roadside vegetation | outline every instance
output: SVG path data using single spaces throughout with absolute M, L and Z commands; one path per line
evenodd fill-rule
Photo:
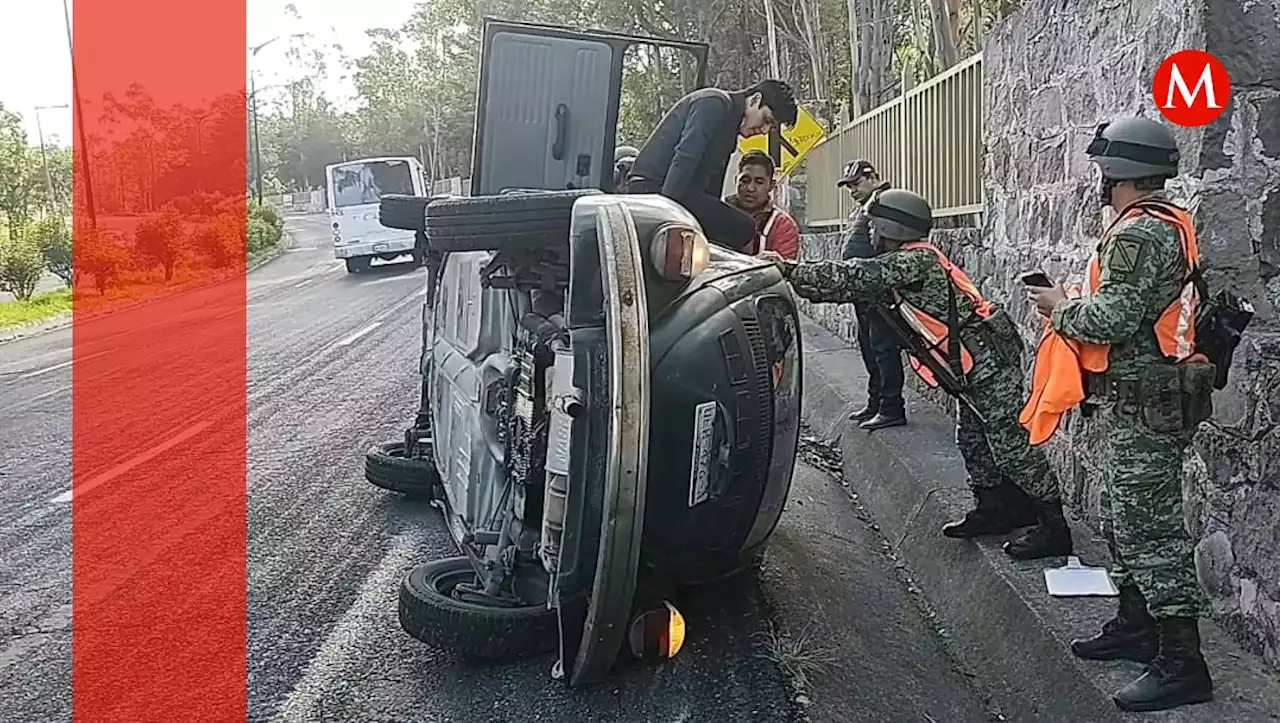
M 212 195 L 172 175 L 147 178 L 148 186 L 125 187 L 130 173 L 107 174 L 113 158 L 104 153 L 98 172 L 114 181 L 94 186 L 100 194 L 96 228 L 78 213 L 71 219 L 72 177 L 71 149 L 32 146 L 23 129 L 21 117 L 0 105 L 0 295 L 0 329 L 40 322 L 75 309 L 94 310 L 117 302 L 157 295 L 232 272 L 237 264 L 250 264 L 275 251 L 283 235 L 283 222 L 275 210 L 247 198 Z M 173 151 L 165 155 L 174 170 L 192 161 L 181 153 L 187 136 L 175 134 Z M 160 202 L 158 188 L 181 190 Z M 183 120 L 180 108 L 169 121 L 180 127 Z M 50 288 L 53 277 L 61 288 Z
M 11 327 L 36 323 L 57 315 L 69 313 L 72 307 L 72 294 L 68 288 L 55 291 L 35 294 L 26 300 L 16 300 L 0 304 L 0 330 Z

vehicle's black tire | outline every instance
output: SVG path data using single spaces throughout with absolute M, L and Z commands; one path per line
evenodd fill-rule
M 361 273 L 369 270 L 372 261 L 371 257 L 353 257 L 345 259 L 346 269 L 348 273 Z
M 556 613 L 542 605 L 512 608 L 489 607 L 455 599 L 451 594 L 458 582 L 473 582 L 475 574 L 468 557 L 454 557 L 419 565 L 408 572 L 402 582 L 399 598 L 399 618 L 402 628 L 411 636 L 421 641 L 450 651 L 464 658 L 501 661 L 517 660 L 551 652 L 558 647 L 558 621 Z
M 579 198 L 603 193 L 594 189 L 577 190 L 518 193 L 493 196 L 447 198 L 432 202 L 426 209 L 426 228 L 429 245 L 434 249 L 447 252 L 525 250 L 568 244 L 573 203 Z
M 442 480 L 433 462 L 425 459 L 409 458 L 405 456 L 405 443 L 401 441 L 380 444 L 370 449 L 365 456 L 365 476 L 367 481 L 380 488 L 416 497 L 434 498 L 438 487 L 442 486 Z
M 381 197 L 379 203 L 379 221 L 382 226 L 399 230 L 418 231 L 425 231 L 425 211 L 430 199 L 425 197 L 395 194 L 389 194 Z

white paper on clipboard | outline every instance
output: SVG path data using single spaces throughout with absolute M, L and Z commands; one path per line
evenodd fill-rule
M 1083 566 L 1078 557 L 1069 556 L 1064 567 L 1046 569 L 1044 573 L 1048 594 L 1055 597 L 1093 597 L 1097 596 L 1110 597 L 1118 596 L 1119 592 L 1106 569 Z

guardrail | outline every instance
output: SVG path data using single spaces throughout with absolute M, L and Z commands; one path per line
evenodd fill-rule
M 285 194 L 274 194 L 264 195 L 264 204 L 275 208 L 282 213 L 293 213 L 297 214 L 318 213 L 325 211 L 326 207 L 325 193 L 322 189 L 304 192 Z
M 844 163 L 855 158 L 866 158 L 876 165 L 882 176 L 896 187 L 912 190 L 928 198 L 939 217 L 983 212 L 982 170 L 983 158 L 982 118 L 982 57 L 980 52 L 892 100 L 854 119 L 814 148 L 806 158 L 808 227 L 840 226 L 854 207 L 848 193 L 834 186 Z

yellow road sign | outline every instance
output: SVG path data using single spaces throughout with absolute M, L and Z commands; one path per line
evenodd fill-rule
M 797 166 L 807 153 L 825 138 L 826 132 L 816 120 L 803 108 L 799 108 L 797 123 L 780 134 L 778 160 L 778 178 L 785 177 Z M 769 152 L 769 137 L 764 135 L 738 140 L 738 151 L 743 154 L 753 150 Z

